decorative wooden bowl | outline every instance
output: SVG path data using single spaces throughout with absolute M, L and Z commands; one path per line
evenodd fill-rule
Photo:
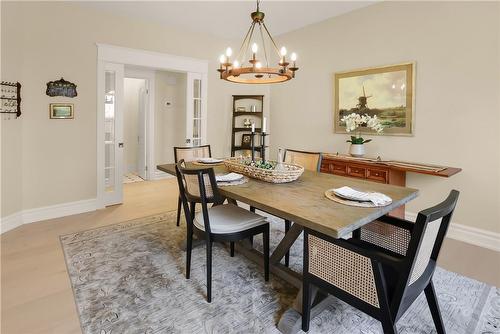
M 276 169 L 264 169 L 246 165 L 241 162 L 239 158 L 229 158 L 224 161 L 225 167 L 230 171 L 242 174 L 252 178 L 258 179 L 266 182 L 273 183 L 284 183 L 291 182 L 297 180 L 301 176 L 304 171 L 304 167 L 294 164 L 286 163 L 282 163 L 283 168 L 278 170 Z

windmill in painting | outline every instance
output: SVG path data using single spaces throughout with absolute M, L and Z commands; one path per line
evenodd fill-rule
M 335 74 L 335 132 L 344 132 L 345 126 L 341 121 L 342 117 L 354 113 L 362 115 L 376 116 L 384 127 L 384 134 L 411 134 L 412 129 L 413 109 L 413 64 L 405 64 L 386 67 Z M 371 133 L 370 129 L 360 129 L 366 133 Z

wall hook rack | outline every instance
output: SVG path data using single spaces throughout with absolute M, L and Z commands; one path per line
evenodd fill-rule
M 0 100 L 1 98 L 0 112 L 1 114 L 8 115 L 10 120 L 10 115 L 15 115 L 16 119 L 21 116 L 21 84 L 18 82 L 11 82 L 1 81 L 1 93 Z

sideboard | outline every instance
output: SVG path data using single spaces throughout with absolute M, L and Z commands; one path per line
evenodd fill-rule
M 360 178 L 375 182 L 383 183 L 402 186 L 406 186 L 406 173 L 411 172 L 442 177 L 449 177 L 460 172 L 460 168 L 430 165 L 418 163 L 406 162 L 391 160 L 383 160 L 379 158 L 357 158 L 346 155 L 339 154 L 323 153 L 321 164 L 321 172 L 356 178 Z M 403 206 L 391 212 L 393 216 L 404 218 L 405 212 L 405 207 Z

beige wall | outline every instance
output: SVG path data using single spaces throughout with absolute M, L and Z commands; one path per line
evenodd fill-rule
M 407 206 L 407 211 L 416 212 L 443 199 L 452 188 L 460 189 L 461 195 L 454 222 L 495 232 L 500 232 L 500 101 L 500 62 L 499 41 L 500 3 L 434 2 L 383 2 L 280 36 L 279 43 L 299 53 L 300 67 L 296 79 L 284 85 L 276 85 L 271 88 L 272 101 L 273 149 L 279 146 L 330 152 L 348 152 L 347 135 L 334 134 L 332 129 L 333 89 L 333 73 L 353 69 L 412 61 L 416 61 L 416 112 L 415 137 L 376 137 L 366 147 L 370 156 L 455 166 L 463 168 L 461 173 L 449 179 L 412 174 L 408 174 L 407 185 L 420 189 L 420 197 Z
M 157 71 L 155 75 L 155 98 L 156 102 L 155 115 L 155 164 L 174 163 L 173 146 L 185 146 L 186 128 L 185 122 L 186 116 L 186 85 L 187 75 L 184 73 L 180 73 L 161 71 Z M 170 102 L 170 106 L 165 105 Z
M 96 198 L 96 43 L 104 43 L 210 60 L 208 90 L 208 139 L 216 156 L 228 155 L 230 151 L 230 128 L 231 94 L 269 93 L 268 87 L 257 87 L 234 85 L 219 80 L 216 70 L 218 56 L 230 42 L 209 36 L 181 31 L 142 21 L 136 21 L 81 7 L 74 3 L 46 2 L 2 2 L 2 67 L 11 70 L 11 75 L 6 71 L 1 75 L 7 80 L 19 80 L 23 85 L 23 119 L 3 125 L 2 146 L 8 148 L 3 151 L 2 168 L 2 217 L 19 210 L 21 202 L 23 210 L 87 199 Z M 73 99 L 51 98 L 45 95 L 46 82 L 62 77 L 78 84 L 78 97 Z M 75 104 L 75 120 L 49 120 L 47 108 L 50 102 L 70 102 Z

